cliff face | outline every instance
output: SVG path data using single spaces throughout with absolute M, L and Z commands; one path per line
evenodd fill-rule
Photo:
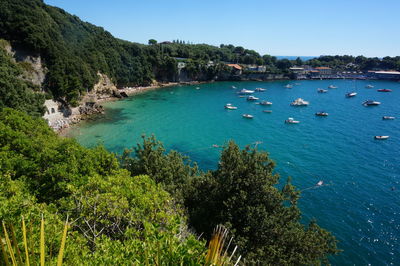
M 44 81 L 46 76 L 47 70 L 43 65 L 41 56 L 37 54 L 33 54 L 33 53 L 24 49 L 16 47 L 12 47 L 11 45 L 7 43 L 4 48 L 14 59 L 22 68 L 23 72 L 20 78 L 26 81 L 31 83 L 36 86 L 42 88 Z

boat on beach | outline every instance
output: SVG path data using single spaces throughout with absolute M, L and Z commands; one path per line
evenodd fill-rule
M 258 92 L 264 92 L 267 90 L 264 88 L 256 88 L 255 91 Z
M 308 106 L 309 104 L 309 102 L 304 100 L 305 99 L 299 98 L 295 100 L 289 105 L 296 106 Z
M 322 111 L 320 112 L 316 112 L 315 115 L 318 116 L 324 116 L 325 117 L 329 115 L 327 112 Z
M 337 89 L 338 87 L 333 85 L 329 85 L 328 88 L 331 89 Z
M 259 98 L 252 96 L 248 96 L 247 99 L 247 101 L 255 101 L 259 100 Z
M 363 102 L 362 105 L 367 106 L 376 106 L 381 104 L 381 102 L 371 100 L 367 100 Z
M 290 124 L 298 124 L 301 122 L 293 119 L 294 118 L 289 117 L 286 121 L 285 119 L 285 123 Z
M 358 94 L 355 92 L 349 92 L 351 93 L 347 93 L 344 95 L 348 98 L 356 96 Z
M 392 92 L 392 90 L 390 89 L 379 89 L 376 91 L 381 92 Z
M 244 95 L 248 94 L 252 94 L 255 92 L 252 90 L 243 89 L 239 91 L 238 94 Z
M 238 108 L 234 106 L 233 105 L 229 103 L 225 105 L 225 109 L 231 110 L 235 110 Z
M 329 91 L 327 90 L 318 88 L 317 91 L 319 93 L 325 93 Z
M 389 138 L 389 136 L 376 136 L 373 138 L 380 140 L 384 140 Z
M 255 116 L 248 114 L 243 114 L 242 117 L 245 118 L 251 119 Z
M 384 116 L 383 115 L 382 120 L 393 120 L 396 118 L 392 116 Z

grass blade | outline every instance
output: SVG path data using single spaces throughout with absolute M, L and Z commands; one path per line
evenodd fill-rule
M 13 265 L 18 265 L 16 264 L 16 260 L 14 254 L 14 253 L 10 240 L 8 236 L 7 230 L 5 225 L 3 221 L 2 225 L 3 225 L 4 234 L 8 250 L 9 250 L 9 252 L 12 262 Z
M 18 261 L 19 265 L 23 265 L 23 263 L 20 251 L 18 245 L 18 243 L 16 239 L 15 232 L 14 228 L 12 224 L 10 224 L 10 233 L 12 241 L 12 243 L 14 246 L 16 254 L 16 258 Z
M 25 251 L 25 264 L 28 266 L 30 265 L 29 256 L 28 247 L 27 238 L 26 225 L 24 219 L 24 217 L 22 217 L 22 223 L 23 239 Z
M 65 224 L 63 233 L 62 240 L 59 253 L 57 262 L 57 266 L 61 266 L 62 265 L 63 257 L 65 247 L 66 237 L 67 239 L 68 222 L 68 217 L 67 220 Z
M 43 266 L 45 265 L 45 246 L 44 242 L 45 242 L 44 223 L 44 219 L 42 214 L 41 224 L 40 239 L 40 265 Z
M 9 264 L 9 260 L 5 247 L 3 243 L 3 240 L 0 234 L 0 244 L 4 260 L 5 265 L 8 266 Z

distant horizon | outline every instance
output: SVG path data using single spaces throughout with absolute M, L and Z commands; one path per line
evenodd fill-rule
M 238 0 L 225 0 L 217 1 L 205 0 L 201 2 L 188 2 L 181 0 L 142 2 L 134 2 L 127 0 L 119 0 L 112 4 L 105 0 L 89 0 L 85 1 L 71 0 L 43 0 L 47 4 L 61 8 L 67 12 L 77 16 L 82 20 L 104 28 L 117 38 L 133 42 L 147 44 L 149 39 L 155 39 L 161 41 L 178 39 L 198 43 L 205 43 L 217 46 L 221 44 L 231 44 L 255 51 L 262 55 L 293 55 L 304 54 L 365 56 L 370 57 L 400 56 L 400 36 L 396 33 L 400 25 L 397 13 L 400 8 L 400 1 L 386 0 L 385 4 L 374 2 L 358 0 L 350 1 L 340 0 L 325 3 L 315 0 L 274 2 L 258 0 L 250 0 L 244 4 Z

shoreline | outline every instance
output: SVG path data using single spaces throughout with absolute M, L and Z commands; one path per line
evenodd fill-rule
M 64 117 L 56 119 L 52 119 L 44 116 L 43 118 L 48 121 L 49 126 L 60 136 L 67 137 L 69 130 L 72 126 L 77 125 L 83 121 L 90 120 L 92 116 L 104 114 L 104 107 L 99 104 L 121 100 L 140 94 L 150 91 L 176 86 L 183 85 L 192 85 L 209 83 L 214 81 L 207 81 L 203 82 L 199 81 L 193 81 L 191 82 L 174 82 L 160 83 L 148 86 L 128 87 L 122 88 L 107 94 L 96 94 L 96 92 L 85 95 L 80 102 L 78 106 L 71 109 L 71 115 Z M 82 109 L 87 107 L 89 102 L 92 104 L 91 111 L 89 111 L 82 113 Z M 119 93 L 116 96 L 115 92 Z

